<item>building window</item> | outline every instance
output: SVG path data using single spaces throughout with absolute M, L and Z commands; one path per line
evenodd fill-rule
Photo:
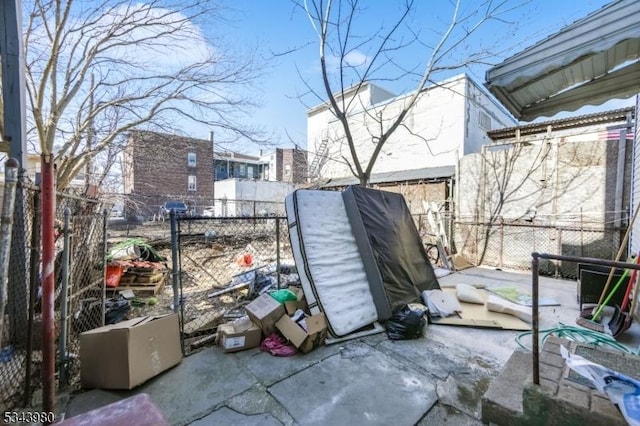
M 485 130 L 490 131 L 492 128 L 491 117 L 486 113 L 480 109 L 479 114 L 479 126 Z
M 250 165 L 248 165 L 247 168 L 247 173 L 249 178 L 253 179 L 255 177 L 254 175 L 255 171 L 254 170 L 254 166 Z
M 188 190 L 191 191 L 197 191 L 196 176 L 193 175 L 189 175 L 188 178 Z
M 287 164 L 284 168 L 284 175 L 288 177 L 291 173 L 291 165 Z
M 192 152 L 189 152 L 188 155 L 188 167 L 196 167 L 196 153 Z
M 240 164 L 239 169 L 239 177 L 243 178 L 246 177 L 246 165 L 244 164 Z

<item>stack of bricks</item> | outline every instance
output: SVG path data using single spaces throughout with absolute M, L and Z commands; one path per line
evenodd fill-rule
M 610 401 L 607 396 L 594 389 L 567 379 L 568 373 L 568 368 L 560 352 L 560 345 L 564 346 L 573 354 L 577 344 L 567 340 L 549 336 L 545 343 L 540 354 L 540 386 L 533 385 L 531 377 L 524 389 L 523 398 L 523 405 L 524 417 L 529 420 L 528 424 L 569 425 L 605 424 L 610 426 L 627 424 L 620 412 Z

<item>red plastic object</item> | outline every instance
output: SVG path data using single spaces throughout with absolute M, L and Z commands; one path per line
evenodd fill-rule
M 107 265 L 106 274 L 106 281 L 105 285 L 108 287 L 114 288 L 119 286 L 121 278 L 123 274 L 123 267 L 119 264 L 114 263 Z
M 117 426 L 126 425 L 149 426 L 168 426 L 169 424 L 162 412 L 159 409 L 150 399 L 148 394 L 142 393 L 133 396 L 82 414 L 64 420 L 56 425 L 71 426 L 82 426 L 86 425 L 99 426 Z

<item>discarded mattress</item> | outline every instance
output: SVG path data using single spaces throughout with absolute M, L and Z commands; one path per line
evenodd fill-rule
M 391 311 L 394 312 L 406 304 L 420 300 L 421 291 L 440 289 L 434 270 L 428 258 L 414 222 L 404 198 L 401 194 L 394 193 L 357 186 L 350 186 L 342 193 L 348 218 L 359 250 L 363 259 L 374 258 Z
M 373 323 L 379 318 L 370 288 L 368 277 L 349 223 L 341 192 L 314 190 L 297 190 L 285 197 L 285 205 L 293 254 L 308 305 L 312 315 L 323 311 L 327 319 L 329 332 L 334 336 L 344 336 Z

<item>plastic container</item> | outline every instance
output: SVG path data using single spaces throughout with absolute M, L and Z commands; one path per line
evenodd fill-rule
M 106 272 L 106 284 L 105 282 L 106 287 L 114 288 L 119 286 L 122 275 L 123 275 L 124 269 L 120 264 L 113 263 L 107 265 Z

